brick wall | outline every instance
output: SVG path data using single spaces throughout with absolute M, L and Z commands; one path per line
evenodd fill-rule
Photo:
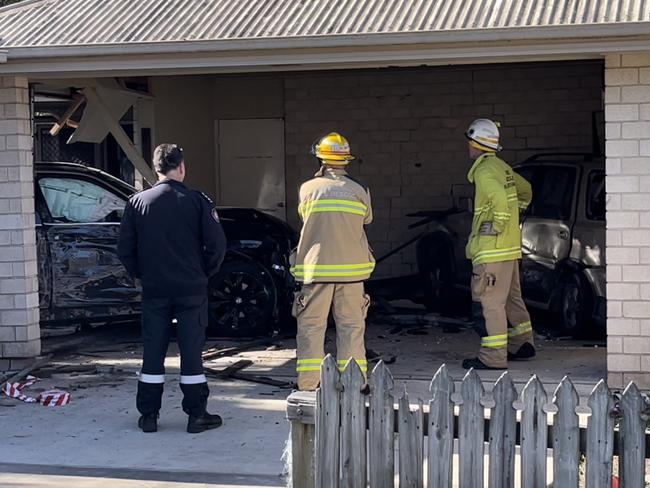
M 20 77 L 0 77 L 0 371 L 20 368 L 27 358 L 40 354 L 40 336 L 38 308 L 38 288 L 34 218 L 32 139 L 31 134 L 27 79 Z
M 608 356 L 609 385 L 613 387 L 621 387 L 633 380 L 642 388 L 650 389 L 650 200 L 649 195 L 650 189 L 650 54 L 631 55 L 611 55 L 606 58 L 605 82 L 606 86 L 605 103 L 607 171 L 607 236 Z
M 309 147 L 318 136 L 333 130 L 340 131 L 350 139 L 352 148 L 362 161 L 350 164 L 350 171 L 364 180 L 371 188 L 376 220 L 369 230 L 369 236 L 376 255 L 382 255 L 415 234 L 406 227 L 415 220 L 406 218 L 406 214 L 419 210 L 448 208 L 451 204 L 450 184 L 467 184 L 466 175 L 469 165 L 464 130 L 473 119 L 482 116 L 493 117 L 502 122 L 503 158 L 510 162 L 516 162 L 535 152 L 561 150 L 590 151 L 592 147 L 592 111 L 602 111 L 602 64 L 598 62 L 547 63 L 389 70 L 368 70 L 351 72 L 291 74 L 285 76 L 287 191 L 288 209 L 295 209 L 299 184 L 314 175 L 316 162 L 308 153 Z M 412 247 L 378 266 L 377 274 L 386 276 L 415 272 L 414 248 Z M 288 211 L 289 221 L 298 226 L 295 212 Z

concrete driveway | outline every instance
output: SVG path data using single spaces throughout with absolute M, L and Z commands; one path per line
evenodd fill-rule
M 181 393 L 178 384 L 179 361 L 176 343 L 171 344 L 167 361 L 167 382 L 158 433 L 145 435 L 136 427 L 135 392 L 141 352 L 136 325 L 105 327 L 73 337 L 46 339 L 43 344 L 46 351 L 80 339 L 83 343 L 54 363 L 54 367 L 82 365 L 92 371 L 62 373 L 52 372 L 26 392 L 36 395 L 41 390 L 56 387 L 70 390 L 72 401 L 68 406 L 48 408 L 0 397 L 0 433 L 3 437 L 0 459 L 0 487 L 62 486 L 161 487 L 225 486 L 229 487 L 284 486 L 282 454 L 289 431 L 285 416 L 285 400 L 289 390 L 239 380 L 210 380 L 210 410 L 223 416 L 224 427 L 193 436 L 185 432 L 186 418 L 180 407 Z M 479 341 L 471 330 L 463 329 L 456 333 L 446 333 L 439 328 L 377 324 L 368 326 L 367 348 L 386 358 L 394 358 L 391 368 L 399 392 L 405 384 L 414 402 L 418 397 L 426 399 L 430 379 L 441 364 L 446 363 L 455 379 L 460 380 L 464 373 L 459 364 L 461 359 L 473 353 Z M 583 398 L 605 372 L 605 349 L 595 344 L 573 341 L 538 338 L 539 356 L 536 361 L 512 364 L 511 373 L 520 388 L 534 371 L 542 378 L 550 392 L 563 375 L 570 374 Z M 209 362 L 210 367 L 220 369 L 240 359 L 250 359 L 254 363 L 244 371 L 292 381 L 294 377 L 295 340 L 286 340 L 269 347 L 265 346 Z M 499 376 L 497 372 L 481 373 L 488 385 Z M 328 331 L 327 350 L 333 347 L 333 331 Z M 234 342 L 217 340 L 218 346 L 229 347 Z

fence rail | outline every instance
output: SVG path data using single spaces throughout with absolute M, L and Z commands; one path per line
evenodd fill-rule
M 555 389 L 552 400 L 537 377 L 533 375 L 519 396 L 507 371 L 494 384 L 491 394 L 487 394 L 477 373 L 470 370 L 463 379 L 457 392 L 452 378 L 444 364 L 436 373 L 431 383 L 427 410 L 421 399 L 414 406 L 405 391 L 395 403 L 393 378 L 387 367 L 380 362 L 368 377 L 368 394 L 363 394 L 364 378 L 358 365 L 352 360 L 341 374 L 335 360 L 328 355 L 321 366 L 321 385 L 316 393 L 296 392 L 288 398 L 287 415 L 291 423 L 293 488 L 393 488 L 397 476 L 400 488 L 451 487 L 456 475 L 462 488 L 511 488 L 515 486 L 515 464 L 521 463 L 519 487 L 544 488 L 551 485 L 562 488 L 578 488 L 581 463 L 585 463 L 584 479 L 586 488 L 612 488 L 614 456 L 619 456 L 618 473 L 621 488 L 645 488 L 645 459 L 650 453 L 650 435 L 647 430 L 650 407 L 646 398 L 632 382 L 621 395 L 611 392 L 603 379 L 595 386 L 586 404 L 591 410 L 585 428 L 580 426 L 578 412 L 579 396 L 570 379 L 566 376 Z M 553 456 L 553 480 L 547 473 L 548 448 Z M 484 480 L 485 441 L 488 455 L 487 476 Z M 454 463 L 454 439 L 458 442 L 458 460 Z M 462 398 L 457 406 L 452 397 L 456 393 Z M 515 456 L 516 446 L 520 446 L 520 456 Z

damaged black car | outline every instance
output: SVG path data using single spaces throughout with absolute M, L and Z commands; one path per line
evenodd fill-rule
M 140 309 L 140 288 L 128 275 L 117 257 L 116 247 L 122 213 L 127 200 L 137 190 L 122 181 L 96 169 L 73 163 L 35 163 L 35 193 L 37 256 L 41 327 L 78 326 L 137 319 Z M 257 210 L 246 208 L 220 208 L 219 213 L 228 241 L 228 251 L 220 273 L 211 280 L 209 287 L 210 319 L 209 330 L 211 334 L 226 336 L 263 336 L 277 331 L 289 332 L 296 327 L 290 312 L 295 283 L 290 273 L 288 260 L 291 249 L 297 245 L 298 234 L 285 222 Z

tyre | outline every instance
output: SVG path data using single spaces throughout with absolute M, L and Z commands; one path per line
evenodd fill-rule
M 209 331 L 215 334 L 234 337 L 253 337 L 273 334 L 276 305 L 277 301 L 277 290 L 273 280 L 268 271 L 261 265 L 252 261 L 232 261 L 224 264 L 216 277 L 211 281 L 209 291 Z
M 559 312 L 560 316 L 560 326 L 563 334 L 572 336 L 577 339 L 592 337 L 598 335 L 598 331 L 592 319 L 593 309 L 593 295 L 590 284 L 578 274 L 572 273 L 563 278 L 561 284 L 561 295 Z

